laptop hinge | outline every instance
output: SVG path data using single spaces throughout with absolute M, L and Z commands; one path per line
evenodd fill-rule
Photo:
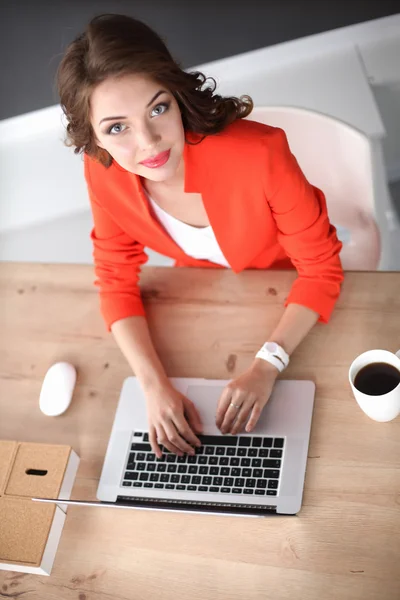
M 263 516 L 276 514 L 276 506 L 268 505 L 257 505 L 241 503 L 209 502 L 203 501 L 171 499 L 122 496 L 118 496 L 115 504 L 142 508 L 165 510 L 173 510 L 197 512 L 231 514 L 240 515 Z

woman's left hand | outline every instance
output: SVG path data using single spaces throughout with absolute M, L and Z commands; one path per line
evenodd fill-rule
M 256 424 L 264 407 L 269 399 L 276 379 L 279 374 L 278 369 L 263 359 L 255 359 L 251 367 L 237 378 L 231 381 L 224 389 L 218 403 L 216 419 L 216 424 L 222 433 L 228 433 L 234 435 L 241 431 L 246 423 L 246 432 L 250 432 Z

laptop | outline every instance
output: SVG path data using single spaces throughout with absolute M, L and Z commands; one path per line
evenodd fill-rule
M 84 505 L 125 508 L 177 511 L 242 516 L 296 515 L 301 507 L 316 385 L 312 381 L 278 380 L 257 424 L 251 433 L 241 433 L 235 436 L 221 434 L 215 424 L 217 403 L 222 391 L 229 381 L 188 378 L 170 378 L 174 387 L 194 402 L 203 422 L 203 434 L 199 436 L 202 445 L 193 456 L 179 457 L 165 450 L 161 459 L 156 458 L 149 445 L 146 400 L 136 377 L 128 377 L 123 384 L 97 492 L 98 503 L 75 500 L 34 499 L 38 501 L 56 502 L 62 505 Z

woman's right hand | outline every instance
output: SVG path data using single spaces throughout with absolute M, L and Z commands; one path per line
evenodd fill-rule
M 193 446 L 200 447 L 201 443 L 196 434 L 202 433 L 202 426 L 199 414 L 193 403 L 170 384 L 169 380 L 164 386 L 150 389 L 146 391 L 146 395 L 149 425 L 149 440 L 153 451 L 158 459 L 163 455 L 159 445 L 161 444 L 171 452 L 181 456 L 185 453 L 195 455 Z

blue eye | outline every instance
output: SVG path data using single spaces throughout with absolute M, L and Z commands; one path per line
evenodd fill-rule
M 116 135 L 120 133 L 125 130 L 126 126 L 126 125 L 119 123 L 117 123 L 113 125 L 107 130 L 107 133 L 112 135 Z
M 169 107 L 169 103 L 160 103 L 152 109 L 151 114 L 153 116 L 159 116 L 167 111 Z

